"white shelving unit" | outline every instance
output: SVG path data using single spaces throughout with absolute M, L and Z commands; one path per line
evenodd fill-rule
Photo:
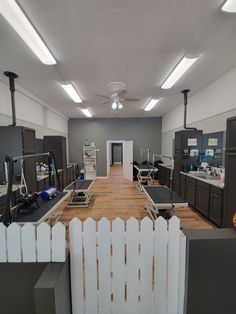
M 83 146 L 83 155 L 84 163 L 85 179 L 88 180 L 92 180 L 96 178 L 96 151 L 97 151 L 95 146 Z

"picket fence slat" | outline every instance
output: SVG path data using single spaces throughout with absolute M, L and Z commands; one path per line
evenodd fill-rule
M 127 313 L 134 314 L 138 313 L 139 309 L 139 305 L 138 301 L 139 295 L 139 252 L 139 225 L 137 220 L 131 217 L 127 222 L 127 242 L 126 240 L 127 246 Z
M 98 246 L 97 252 L 98 260 L 98 278 L 99 282 L 98 301 L 98 314 L 111 314 L 111 256 L 110 249 L 111 251 L 110 230 L 110 222 L 106 218 L 102 218 L 98 223 L 98 236 L 97 240 Z
M 71 281 L 72 310 L 73 314 L 183 314 L 184 309 L 185 275 L 186 251 L 186 237 L 180 229 L 180 220 L 176 217 L 172 217 L 168 222 L 160 217 L 154 223 L 146 216 L 142 221 L 138 221 L 134 218 L 130 218 L 126 223 L 118 217 L 112 223 L 105 218 L 101 219 L 98 223 L 89 218 L 82 223 L 79 219 L 75 218 L 69 223 L 70 243 Z M 29 223 L 21 226 L 13 222 L 8 228 L 0 223 L 0 263 L 13 262 L 64 262 L 66 257 L 66 230 L 64 224 L 58 223 L 51 228 L 47 223 L 40 224 L 37 228 Z
M 0 223 L 0 263 L 6 263 L 7 261 L 7 239 L 6 235 L 7 233 L 6 226 L 4 224 Z
M 180 223 L 179 219 L 175 216 L 173 216 L 169 221 L 169 232 L 168 255 L 168 262 L 167 275 L 168 273 L 167 282 L 168 282 L 167 287 L 167 297 L 168 301 L 167 306 L 167 314 L 175 314 L 177 313 L 178 301 L 178 286 L 179 264 L 179 253 Z
M 166 314 L 167 298 L 166 299 L 167 283 L 167 246 L 168 240 L 167 221 L 160 217 L 155 221 L 155 246 L 154 269 L 154 313 L 159 314 Z
M 83 237 L 84 245 L 84 257 L 85 279 L 85 287 L 86 307 L 85 314 L 97 314 L 97 252 L 96 245 L 97 247 L 96 238 L 96 224 L 94 220 L 90 218 L 87 218 L 83 225 L 84 229 Z
M 70 223 L 69 227 L 70 233 L 70 254 L 71 276 L 71 284 L 72 306 L 73 314 L 84 314 L 84 287 L 83 264 L 83 254 L 82 231 L 82 224 L 80 220 L 75 217 Z
M 125 303 L 125 276 L 124 278 L 125 271 L 124 260 L 125 262 L 124 247 L 125 243 L 124 238 L 124 221 L 117 217 L 112 223 L 112 280 L 113 302 L 113 306 L 112 313 L 117 314 L 124 313 L 125 309 L 124 305 Z
M 37 228 L 37 261 L 40 262 L 50 262 L 51 260 L 51 229 L 49 225 L 47 223 L 43 222 Z
M 153 292 L 152 288 L 153 268 L 154 244 L 153 223 L 151 219 L 145 217 L 141 222 L 141 257 L 140 261 L 141 279 L 141 314 L 149 314 L 153 313 Z
M 22 246 L 23 262 L 36 262 L 36 233 L 34 224 L 28 223 L 21 228 Z
M 11 262 L 18 263 L 22 261 L 21 246 L 21 227 L 16 223 L 12 223 L 7 229 L 7 246 L 8 262 Z
M 52 227 L 52 240 L 51 244 L 52 250 L 52 261 L 55 262 L 65 262 L 66 256 L 66 233 L 65 224 L 64 226 L 61 222 L 57 222 L 55 226 Z
M 179 260 L 179 275 L 178 294 L 178 314 L 183 314 L 184 310 L 184 300 L 185 280 L 185 273 L 186 253 L 186 236 L 182 233 L 184 232 L 180 231 L 180 237 Z

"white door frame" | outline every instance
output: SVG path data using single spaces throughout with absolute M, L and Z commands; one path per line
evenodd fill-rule
M 107 177 L 109 176 L 110 170 L 110 157 L 111 153 L 110 155 L 111 144 L 113 143 L 117 143 L 122 144 L 122 149 L 123 159 L 124 161 L 124 143 L 127 141 L 123 140 L 107 140 L 106 143 L 106 152 L 107 168 Z

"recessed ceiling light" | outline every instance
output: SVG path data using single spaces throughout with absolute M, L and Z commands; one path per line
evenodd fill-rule
M 227 0 L 224 4 L 221 9 L 222 9 L 222 11 L 233 13 L 236 13 L 236 0 Z
M 86 116 L 90 118 L 92 117 L 92 115 L 90 111 L 88 110 L 90 109 L 85 108 L 87 109 L 81 109 L 81 110 L 84 114 Z
M 164 82 L 161 87 L 163 89 L 168 89 L 172 87 L 180 78 L 191 66 L 198 58 L 191 58 L 183 57 L 181 60 L 174 69 Z
M 42 63 L 49 65 L 56 64 L 57 62 L 34 28 L 15 0 L 1 0 L 0 7 L 0 12 L 3 16 L 34 53 L 38 57 Z
M 148 103 L 144 109 L 145 111 L 149 111 L 153 109 L 154 106 L 158 103 L 160 99 L 154 98 L 152 98 Z
M 67 84 L 61 84 L 62 87 L 66 92 L 72 99 L 75 103 L 81 103 L 82 101 L 81 97 L 80 96 L 73 86 L 73 85 L 69 83 Z

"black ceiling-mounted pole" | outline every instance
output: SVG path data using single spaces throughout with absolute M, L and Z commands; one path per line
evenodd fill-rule
M 6 71 L 4 73 L 5 77 L 6 75 L 9 79 L 9 87 L 11 94 L 12 111 L 12 126 L 16 126 L 16 119 L 15 102 L 15 84 L 14 79 L 18 77 L 18 75 L 12 72 Z
M 182 90 L 181 92 L 184 96 L 184 129 L 189 130 L 197 130 L 197 128 L 189 127 L 187 127 L 187 111 L 188 97 L 188 93 L 192 90 L 188 89 L 184 89 L 186 90 Z

